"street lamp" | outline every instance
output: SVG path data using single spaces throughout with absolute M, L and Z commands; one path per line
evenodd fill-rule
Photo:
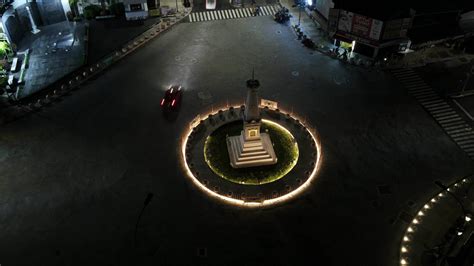
M 151 201 L 153 197 L 154 194 L 152 193 L 148 193 L 145 200 L 142 208 L 139 214 L 138 218 L 136 222 L 134 233 L 133 242 L 133 246 L 136 247 L 136 242 L 138 227 L 140 221 L 143 213 L 145 209 Z
M 299 2 L 298 7 L 299 5 L 299 11 L 298 24 L 298 28 L 300 25 L 301 17 L 301 13 L 302 7 L 303 9 L 305 5 L 304 2 Z

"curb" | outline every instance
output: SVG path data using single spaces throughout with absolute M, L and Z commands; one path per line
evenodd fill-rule
M 80 85 L 88 81 L 93 77 L 97 76 L 109 67 L 134 51 L 156 37 L 160 35 L 160 33 L 165 32 L 186 18 L 192 12 L 192 7 L 185 13 L 173 18 L 166 18 L 157 23 L 153 24 L 150 28 L 124 44 L 118 49 L 107 55 L 95 63 L 87 64 L 79 68 L 79 69 L 64 77 L 49 87 L 45 87 L 37 93 L 19 100 L 13 104 L 2 109 L 2 115 L 0 118 L 0 124 L 5 124 L 13 121 L 31 112 L 38 111 L 43 107 L 51 104 L 67 94 L 71 91 L 78 89 Z

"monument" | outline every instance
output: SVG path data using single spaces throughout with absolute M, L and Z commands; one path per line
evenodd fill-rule
M 38 29 L 36 24 L 34 20 L 29 6 L 26 6 L 26 8 L 30 21 L 32 27 L 32 31 L 30 31 L 34 34 L 36 34 L 40 32 L 40 30 Z
M 254 75 L 252 72 L 252 79 L 247 80 L 247 96 L 245 104 L 245 109 L 243 117 L 243 129 L 239 136 L 229 136 L 226 138 L 231 167 L 235 168 L 242 168 L 276 164 L 277 160 L 270 137 L 267 133 L 261 133 L 260 130 L 261 120 L 258 105 L 258 96 L 259 80 L 254 79 Z

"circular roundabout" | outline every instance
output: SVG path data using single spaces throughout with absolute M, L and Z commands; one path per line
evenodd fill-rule
M 276 164 L 244 168 L 233 168 L 230 163 L 226 140 L 230 136 L 239 135 L 242 128 L 245 106 L 225 108 L 195 119 L 182 139 L 181 156 L 183 167 L 188 177 L 200 188 L 209 195 L 233 204 L 251 207 L 266 206 L 287 200 L 302 192 L 305 188 L 309 186 L 316 175 L 321 163 L 321 151 L 320 144 L 314 133 L 298 119 L 288 113 L 283 112 L 278 109 L 259 108 L 261 119 L 261 131 L 270 135 L 273 147 L 278 158 Z

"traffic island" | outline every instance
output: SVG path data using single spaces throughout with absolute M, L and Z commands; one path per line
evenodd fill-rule
M 293 115 L 276 109 L 274 110 L 267 107 L 259 109 L 264 131 L 268 129 L 269 134 L 272 134 L 272 139 L 276 152 L 280 151 L 279 158 L 281 165 L 277 164 L 260 168 L 231 169 L 226 153 L 225 140 L 222 145 L 217 143 L 218 138 L 224 138 L 242 129 L 242 122 L 245 106 L 225 108 L 209 114 L 203 114 L 196 118 L 184 135 L 181 145 L 181 159 L 184 171 L 193 183 L 208 195 L 235 205 L 251 207 L 262 207 L 286 201 L 298 195 L 311 184 L 316 176 L 321 163 L 321 148 L 315 133 Z M 282 149 L 288 142 L 292 143 L 290 148 Z M 286 154 L 281 154 L 282 150 Z
M 248 185 L 260 185 L 270 183 L 278 180 L 291 171 L 298 161 L 299 152 L 297 143 L 291 133 L 282 127 L 267 121 L 262 122 L 262 131 L 266 132 L 271 138 L 274 150 L 278 157 L 277 164 L 246 168 L 234 168 L 231 166 L 226 143 L 226 138 L 230 135 L 239 135 L 242 129 L 242 121 L 234 121 L 221 126 L 211 133 L 206 139 L 204 145 L 204 153 L 205 161 L 214 173 L 227 180 L 234 183 Z

